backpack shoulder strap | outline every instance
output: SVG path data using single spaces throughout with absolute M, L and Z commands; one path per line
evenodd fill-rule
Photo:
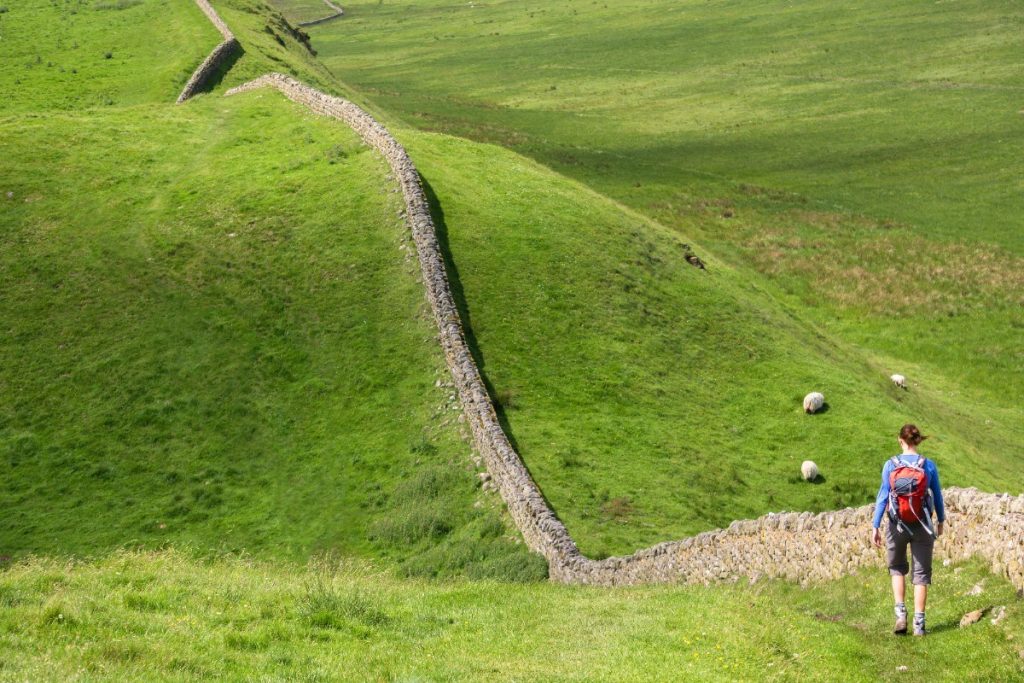
M 891 459 L 894 469 L 903 466 L 903 464 L 900 459 L 899 456 L 893 456 Z
M 920 469 L 924 470 L 925 468 L 926 460 L 927 459 L 922 456 L 920 456 L 915 466 Z

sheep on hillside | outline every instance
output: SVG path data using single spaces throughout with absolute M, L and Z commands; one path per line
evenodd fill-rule
M 801 473 L 805 481 L 813 481 L 817 479 L 819 475 L 819 471 L 815 462 L 807 460 L 803 462 L 801 466 Z
M 824 405 L 825 399 L 822 393 L 818 392 L 813 392 L 804 397 L 803 404 L 803 409 L 808 414 L 813 414 L 820 410 Z
M 906 379 L 904 375 L 898 374 L 894 374 L 890 376 L 891 381 L 898 387 L 905 389 L 907 389 Z

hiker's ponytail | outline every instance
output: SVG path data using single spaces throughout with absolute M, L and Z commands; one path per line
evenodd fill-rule
M 908 444 L 916 447 L 928 437 L 922 435 L 920 431 L 916 425 L 907 423 L 909 424 L 904 424 L 899 433 L 899 437 Z

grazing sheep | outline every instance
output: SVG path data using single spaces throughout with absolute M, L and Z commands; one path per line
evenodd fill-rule
M 820 410 L 824 406 L 825 399 L 822 393 L 818 392 L 811 392 L 803 399 L 803 405 L 804 411 L 808 414 L 813 414 Z
M 819 471 L 817 465 L 812 461 L 803 461 L 801 468 L 801 473 L 805 481 L 813 481 L 817 479 L 819 475 Z
M 893 374 L 890 378 L 893 383 L 898 387 L 905 389 L 907 389 L 906 379 L 904 375 L 898 374 Z

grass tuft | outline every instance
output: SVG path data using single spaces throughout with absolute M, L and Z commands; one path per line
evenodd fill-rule
M 369 637 L 372 631 L 388 625 L 392 621 L 382 607 L 379 599 L 362 587 L 350 587 L 343 589 L 335 584 L 333 577 L 318 573 L 308 581 L 300 605 L 302 612 L 308 623 L 318 628 L 341 630 L 349 630 L 360 637 Z

